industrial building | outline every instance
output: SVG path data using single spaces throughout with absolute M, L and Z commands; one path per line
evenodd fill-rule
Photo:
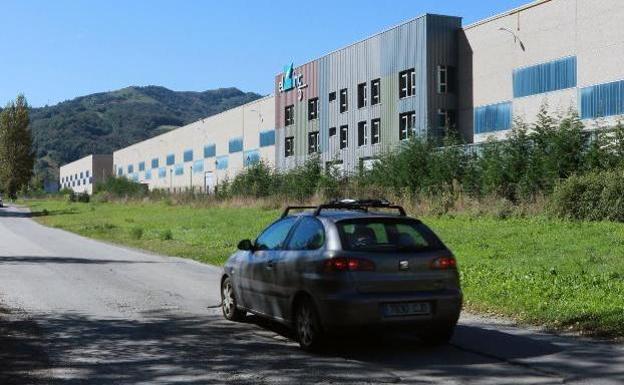
M 191 188 L 209 192 L 221 181 L 232 178 L 247 165 L 261 159 L 281 170 L 288 170 L 317 156 L 325 167 L 347 172 L 370 167 L 383 152 L 394 150 L 413 135 L 438 140 L 449 130 L 456 130 L 466 143 L 482 143 L 490 138 L 501 140 L 509 134 L 515 118 L 532 123 L 542 106 L 547 106 L 549 113 L 562 115 L 571 110 L 577 112 L 589 129 L 598 118 L 609 125 L 624 114 L 624 32 L 620 26 L 624 20 L 624 8 L 618 0 L 539 0 L 463 27 L 461 17 L 425 14 L 301 65 L 287 64 L 274 78 L 274 95 L 114 152 L 114 173 L 156 188 L 179 191 Z
M 59 185 L 61 189 L 70 189 L 77 193 L 85 193 L 92 194 L 96 184 L 105 180 L 112 175 L 113 159 L 112 155 L 90 155 L 60 167 L 60 174 Z
M 549 112 L 560 115 L 571 109 L 577 111 L 589 129 L 593 127 L 592 119 L 602 117 L 609 121 L 624 113 L 624 31 L 624 8 L 620 0 L 541 0 L 463 27 L 459 40 L 459 63 L 458 67 L 459 111 L 458 127 L 470 142 L 481 143 L 489 137 L 504 138 L 509 132 L 514 118 L 521 118 L 528 122 L 533 122 L 541 106 L 547 103 Z
M 457 130 L 466 143 L 481 143 L 489 138 L 504 139 L 509 132 L 516 117 L 532 123 L 541 106 L 546 105 L 552 114 L 564 114 L 571 109 L 578 112 L 589 128 L 598 116 L 608 119 L 624 114 L 624 29 L 619 27 L 624 21 L 624 9 L 618 0 L 540 0 L 464 27 L 458 17 L 426 14 L 300 66 L 287 65 L 275 78 L 276 162 L 278 168 L 289 169 L 313 156 L 319 156 L 325 165 L 349 172 L 368 167 L 380 153 L 393 148 L 413 135 L 437 139 L 449 128 Z
M 232 178 L 247 166 L 262 160 L 272 167 L 275 159 L 274 100 L 273 96 L 269 96 L 187 125 L 116 151 L 113 155 L 113 166 L 117 177 L 125 177 L 134 181 L 148 185 L 150 190 L 159 189 L 175 192 L 192 190 L 200 192 L 212 192 L 216 185 Z
M 276 162 L 278 168 L 288 169 L 300 164 L 312 155 L 319 156 L 325 165 L 349 172 L 368 165 L 383 151 L 415 135 L 439 137 L 443 135 L 445 126 L 454 123 L 457 100 L 454 76 L 457 65 L 457 37 L 461 27 L 461 18 L 436 15 L 424 15 L 298 67 L 288 66 L 275 78 Z

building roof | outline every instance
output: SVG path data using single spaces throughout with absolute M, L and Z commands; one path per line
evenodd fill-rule
M 492 16 L 475 22 L 468 25 L 464 27 L 463 26 L 464 30 L 472 28 L 495 20 L 501 18 L 523 11 L 543 4 L 553 0 L 536 0 L 531 2 L 515 8 Z

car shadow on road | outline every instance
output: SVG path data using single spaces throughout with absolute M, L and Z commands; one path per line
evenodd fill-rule
M 88 258 L 56 256 L 0 256 L 0 265 L 5 264 L 17 265 L 18 264 L 87 264 L 91 265 L 106 264 L 143 264 L 166 263 L 170 263 L 172 262 L 160 261 L 123 260 Z
M 181 382 L 187 384 L 254 383 L 380 383 L 393 382 L 426 383 L 432 382 L 417 377 L 407 378 L 405 373 L 424 373 L 428 376 L 453 376 L 459 383 L 481 377 L 506 378 L 526 372 L 526 367 L 507 364 L 513 359 L 537 359 L 561 351 L 560 347 L 546 341 L 541 341 L 472 326 L 459 326 L 455 340 L 470 339 L 478 344 L 472 350 L 459 346 L 456 342 L 436 348 L 425 347 L 413 336 L 403 333 L 336 338 L 328 349 L 320 354 L 308 354 L 299 349 L 287 328 L 252 316 L 245 322 L 237 323 L 225 321 L 216 311 L 203 314 L 187 314 L 155 309 L 123 319 L 103 319 L 87 315 L 70 313 L 32 315 L 46 335 L 45 346 L 51 360 L 52 369 L 61 377 L 56 382 L 66 384 L 108 384 L 163 383 Z M 588 375 L 604 373 L 612 362 L 606 351 L 599 361 L 595 358 L 587 367 Z M 479 344 L 494 346 L 486 355 L 479 352 Z
M 0 209 L 0 218 L 30 218 L 47 216 L 60 215 L 70 215 L 79 213 L 75 210 L 70 208 L 66 209 L 39 211 L 23 211 L 10 207 L 6 206 Z

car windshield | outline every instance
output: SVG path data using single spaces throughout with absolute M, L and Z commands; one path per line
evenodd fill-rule
M 417 251 L 438 250 L 443 248 L 442 244 L 432 231 L 419 221 L 401 218 L 360 218 L 338 221 L 337 225 L 344 250 L 356 251 L 394 252 L 399 251 L 410 252 Z

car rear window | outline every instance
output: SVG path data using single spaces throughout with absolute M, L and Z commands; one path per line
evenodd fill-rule
M 407 219 L 381 218 L 359 218 L 357 219 L 343 220 L 336 223 L 344 250 L 355 251 L 394 252 L 400 251 L 405 252 L 436 250 L 444 248 L 441 242 L 430 229 L 419 221 Z

